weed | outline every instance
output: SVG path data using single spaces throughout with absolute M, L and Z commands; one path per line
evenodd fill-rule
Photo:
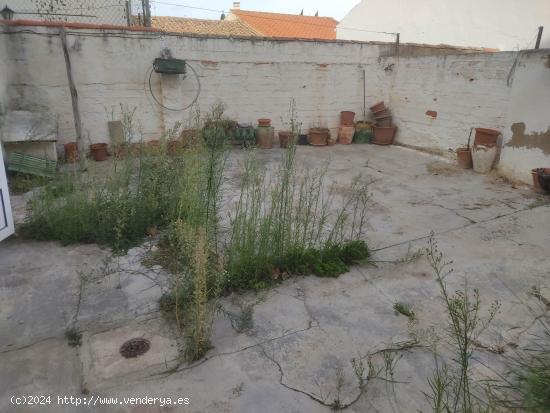
M 82 339 L 82 333 L 77 330 L 77 329 L 73 327 L 66 330 L 65 335 L 66 338 L 70 347 L 78 347 L 81 345 Z
M 416 319 L 416 315 L 415 313 L 409 305 L 404 303 L 399 302 L 395 302 L 397 303 L 394 303 L 393 308 L 396 313 L 397 314 L 401 314 L 407 317 L 411 320 L 415 320 Z
M 39 177 L 30 175 L 15 173 L 8 176 L 8 183 L 9 189 L 11 194 L 23 194 L 28 192 L 36 188 L 47 184 L 50 180 L 49 178 Z
M 496 301 L 491 304 L 486 318 L 481 318 L 480 311 L 481 300 L 477 290 L 470 291 L 466 280 L 464 291 L 458 291 L 452 295 L 448 291 L 445 279 L 452 272 L 451 263 L 445 261 L 442 253 L 439 249 L 432 233 L 429 239 L 426 254 L 427 259 L 435 274 L 449 319 L 449 336 L 456 351 L 455 357 L 452 358 L 456 364 L 456 369 L 450 369 L 445 363 L 441 364 L 437 363 L 433 375 L 428 382 L 432 393 L 427 395 L 435 412 L 470 412 L 482 410 L 481 401 L 472 394 L 472 380 L 470 368 L 470 362 L 475 344 L 481 333 L 488 327 L 500 308 L 500 304 Z
M 277 170 L 271 178 L 251 154 L 246 158 L 239 199 L 231 219 L 231 233 L 227 248 L 228 272 L 227 289 L 263 289 L 279 279 L 278 274 L 313 274 L 331 277 L 341 274 L 349 270 L 349 266 L 369 257 L 367 245 L 361 239 L 366 221 L 366 209 L 368 194 L 366 185 L 355 179 L 339 210 L 330 211 L 332 195 L 324 195 L 324 183 L 325 169 L 303 174 L 298 180 L 295 158 L 296 148 L 292 145 L 284 154 Z
M 242 381 L 239 385 L 235 386 L 232 390 L 232 394 L 237 397 L 241 397 L 239 396 L 243 393 L 245 385 Z
M 192 264 L 193 291 L 192 296 L 193 301 L 190 314 L 190 322 L 187 327 L 186 336 L 187 346 L 186 344 L 185 354 L 188 361 L 194 361 L 202 358 L 207 351 L 211 348 L 209 337 L 209 333 L 213 313 L 211 303 L 209 303 L 207 279 L 208 273 L 208 256 L 206 236 L 205 231 L 200 231 L 197 233 Z
M 220 309 L 225 316 L 230 320 L 231 325 L 236 332 L 240 334 L 240 333 L 247 332 L 253 329 L 254 325 L 254 321 L 253 317 L 254 311 L 254 306 L 258 303 L 256 302 L 247 304 L 239 303 L 239 313 L 237 314 L 234 313 L 221 308 Z

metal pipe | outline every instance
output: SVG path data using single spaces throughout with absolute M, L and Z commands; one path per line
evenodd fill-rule
M 543 26 L 539 26 L 538 30 L 537 41 L 536 39 L 535 49 L 539 49 L 542 37 L 543 29 L 544 28 Z

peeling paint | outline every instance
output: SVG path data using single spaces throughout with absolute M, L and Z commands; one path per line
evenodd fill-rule
M 545 155 L 550 155 L 550 125 L 545 132 L 534 132 L 530 134 L 525 134 L 526 126 L 524 122 L 520 122 L 512 124 L 511 129 L 513 133 L 511 140 L 504 146 L 517 148 L 540 149 L 544 152 Z

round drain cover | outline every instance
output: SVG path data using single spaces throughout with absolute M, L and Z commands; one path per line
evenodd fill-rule
M 122 345 L 120 349 L 120 353 L 123 357 L 128 358 L 133 358 L 142 355 L 147 352 L 150 348 L 150 343 L 148 340 L 141 338 L 135 338 L 127 341 Z

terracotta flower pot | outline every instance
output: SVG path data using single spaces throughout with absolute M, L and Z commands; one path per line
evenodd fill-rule
M 550 192 L 550 168 L 536 168 L 531 170 L 533 181 L 533 187 L 536 192 L 541 194 L 545 194 Z
M 264 149 L 271 149 L 273 146 L 273 142 L 274 132 L 272 127 L 268 126 L 262 127 L 264 126 L 259 126 L 256 130 L 256 143 L 259 148 Z
M 384 127 L 376 126 L 373 128 L 374 132 L 374 136 L 373 143 L 379 145 L 389 145 L 393 144 L 394 139 L 397 128 L 396 126 Z
M 308 136 L 308 141 L 310 145 L 315 146 L 325 146 L 328 144 L 328 140 L 330 135 L 330 130 L 327 128 L 310 128 Z
M 151 140 L 146 142 L 147 148 L 150 150 L 156 151 L 157 150 L 160 148 L 160 140 Z
M 496 146 L 498 138 L 501 133 L 496 130 L 484 128 L 475 128 L 475 132 L 474 145 L 480 145 L 488 147 L 492 147 Z
M 93 159 L 97 162 L 106 160 L 108 156 L 107 149 L 107 143 L 98 143 L 90 145 L 90 153 Z
M 373 113 L 376 119 L 384 117 L 391 116 L 391 113 L 388 108 L 384 108 L 384 109 L 374 112 Z
M 469 169 L 473 168 L 473 163 L 471 150 L 468 146 L 467 148 L 460 148 L 456 149 L 457 158 L 458 166 L 463 169 Z
M 392 125 L 392 116 L 387 116 L 383 117 L 377 117 L 376 120 L 376 126 L 383 127 L 391 127 Z
M 279 139 L 279 143 L 281 148 L 288 148 L 292 142 L 294 142 L 295 138 L 294 134 L 290 131 L 281 131 L 279 132 L 278 133 Z
M 352 143 L 355 132 L 355 128 L 352 126 L 342 126 L 339 128 L 338 139 L 340 144 L 348 145 Z
M 77 142 L 71 142 L 64 145 L 65 155 L 65 161 L 68 163 L 74 163 L 78 161 L 79 159 L 78 145 Z
M 342 111 L 341 114 L 341 120 L 340 122 L 341 126 L 352 126 L 354 125 L 354 121 L 355 113 L 351 111 Z
M 263 118 L 259 119 L 258 120 L 258 126 L 263 127 L 269 127 L 271 124 L 271 119 Z
M 182 142 L 178 140 L 169 140 L 167 143 L 167 154 L 172 156 L 176 155 L 180 152 L 183 147 L 183 142 Z
M 370 110 L 374 113 L 379 111 L 385 109 L 385 105 L 383 101 L 379 101 L 381 102 L 378 102 L 374 105 L 370 107 Z

